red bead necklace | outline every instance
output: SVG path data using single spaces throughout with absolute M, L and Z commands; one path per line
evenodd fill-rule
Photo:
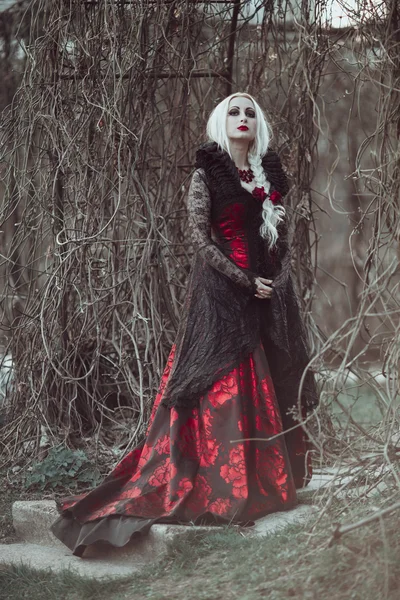
M 254 178 L 255 177 L 251 169 L 252 168 L 245 170 L 243 170 L 237 169 L 241 180 L 247 183 L 251 183 L 251 182 Z

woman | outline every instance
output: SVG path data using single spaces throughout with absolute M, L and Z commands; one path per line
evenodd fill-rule
M 228 97 L 215 108 L 208 121 L 207 132 L 211 141 L 199 148 L 188 197 L 188 216 L 195 256 L 191 271 L 182 319 L 164 371 L 152 411 L 145 439 L 118 464 L 101 485 L 87 494 L 64 499 L 58 503 L 61 515 L 52 527 L 53 533 L 77 555 L 81 555 L 87 545 L 103 539 L 116 546 L 124 546 L 134 533 L 147 531 L 153 523 L 239 523 L 245 525 L 271 512 L 290 509 L 297 504 L 296 488 L 306 485 L 312 475 L 308 438 L 293 414 L 297 402 L 300 380 L 309 358 L 290 270 L 286 212 L 282 200 L 288 190 L 287 180 L 276 153 L 269 149 L 270 129 L 263 112 L 251 95 L 238 93 Z M 301 409 L 303 417 L 317 405 L 318 401 L 313 375 L 308 371 L 302 388 Z

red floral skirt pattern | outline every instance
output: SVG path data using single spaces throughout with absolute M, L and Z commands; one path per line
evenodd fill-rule
M 81 525 L 116 516 L 143 519 L 152 522 L 196 523 L 209 521 L 249 523 L 266 514 L 291 508 L 297 504 L 296 487 L 300 487 L 311 478 L 309 443 L 301 426 L 288 434 L 282 435 L 282 420 L 264 349 L 261 342 L 257 349 L 228 374 L 215 383 L 202 398 L 198 408 L 177 410 L 164 407 L 161 402 L 174 358 L 175 344 L 171 350 L 154 404 L 144 441 L 127 454 L 99 486 L 87 494 L 62 499 L 58 504 L 62 516 L 52 527 L 53 533 L 72 548 L 75 543 L 67 543 L 63 538 L 66 524 L 62 518 L 73 519 Z

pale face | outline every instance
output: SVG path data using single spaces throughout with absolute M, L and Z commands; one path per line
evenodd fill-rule
M 239 96 L 231 99 L 229 105 L 226 121 L 226 129 L 228 138 L 233 141 L 243 140 L 249 143 L 256 138 L 256 134 L 257 124 L 256 115 L 253 102 L 248 98 Z

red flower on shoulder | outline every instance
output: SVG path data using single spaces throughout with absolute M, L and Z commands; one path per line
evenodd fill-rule
M 282 196 L 280 192 L 276 190 L 275 190 L 271 192 L 270 197 L 271 202 L 275 205 L 282 202 Z
M 260 199 L 263 202 L 267 195 L 265 191 L 264 187 L 255 187 L 252 192 L 252 195 L 256 198 Z
M 262 201 L 264 201 L 267 196 L 267 194 L 265 191 L 264 187 L 255 187 L 252 192 L 252 195 Z M 280 192 L 276 190 L 274 190 L 269 194 L 269 198 L 271 202 L 275 205 L 279 203 L 282 203 L 282 196 Z

